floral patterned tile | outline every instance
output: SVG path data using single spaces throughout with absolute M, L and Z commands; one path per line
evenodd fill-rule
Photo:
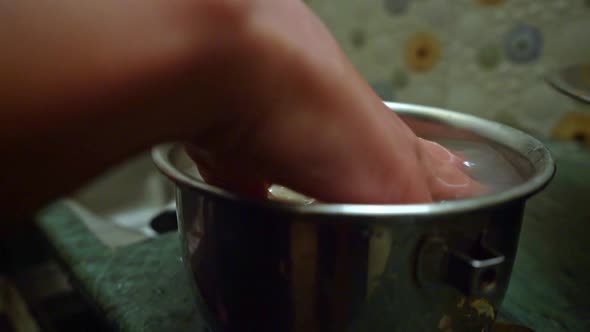
M 590 62 L 590 0 L 370 0 L 364 1 L 342 0 L 308 0 L 309 4 L 325 21 L 354 63 L 382 98 L 449 108 L 504 122 L 539 135 L 550 136 L 563 116 L 571 112 L 590 111 L 590 107 L 578 104 L 548 87 L 544 80 L 545 74 L 559 67 L 574 63 Z

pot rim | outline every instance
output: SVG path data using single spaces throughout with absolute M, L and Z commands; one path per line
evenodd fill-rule
M 519 130 L 488 120 L 466 114 L 434 107 L 392 102 L 384 102 L 388 107 L 400 115 L 406 115 L 427 120 L 435 120 L 440 123 L 475 133 L 480 136 L 505 146 L 520 154 L 532 164 L 534 169 L 534 175 L 526 181 L 507 190 L 488 195 L 452 201 L 415 204 L 364 204 L 320 203 L 309 205 L 298 205 L 275 201 L 268 201 L 245 197 L 213 185 L 208 184 L 192 177 L 177 169 L 170 159 L 171 154 L 177 147 L 179 143 L 170 143 L 158 145 L 152 149 L 152 157 L 159 170 L 176 184 L 198 192 L 203 195 L 217 198 L 240 204 L 252 204 L 262 208 L 278 209 L 300 215 L 335 215 L 380 217 L 399 216 L 415 216 L 463 213 L 487 208 L 528 198 L 542 190 L 550 182 L 556 171 L 555 163 L 548 148 L 537 139 Z

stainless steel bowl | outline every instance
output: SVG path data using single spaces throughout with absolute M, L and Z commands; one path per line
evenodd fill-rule
M 323 331 L 456 331 L 487 331 L 493 323 L 507 288 L 514 260 L 526 200 L 545 186 L 553 176 L 555 167 L 549 152 L 539 141 L 521 132 L 502 125 L 467 115 L 433 108 L 404 104 L 388 103 L 420 136 L 480 140 L 492 144 L 506 157 L 525 179 L 524 183 L 496 194 L 464 200 L 430 204 L 404 205 L 368 205 L 334 204 L 300 205 L 247 199 L 202 181 L 180 144 L 162 145 L 152 151 L 157 166 L 177 185 L 177 205 L 184 258 L 192 280 L 198 306 L 212 331 Z

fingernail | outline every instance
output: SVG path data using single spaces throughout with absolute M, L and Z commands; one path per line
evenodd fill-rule
M 469 176 L 465 174 L 455 167 L 449 164 L 449 165 L 438 167 L 432 170 L 433 175 L 440 184 L 446 187 L 456 188 L 468 186 L 471 180 Z
M 469 184 L 469 180 L 465 179 L 461 181 L 456 181 L 450 180 L 447 178 L 442 177 L 438 176 L 435 175 L 437 181 L 442 185 L 446 187 L 453 188 L 460 188 L 467 187 Z
M 420 140 L 424 143 L 429 145 L 435 148 L 435 151 L 437 151 L 439 156 L 444 159 L 443 161 L 453 162 L 453 161 L 457 160 L 457 157 L 450 151 L 438 143 L 420 138 Z M 434 151 L 430 151 L 430 153 L 434 156 L 432 157 L 436 157 L 433 153 Z

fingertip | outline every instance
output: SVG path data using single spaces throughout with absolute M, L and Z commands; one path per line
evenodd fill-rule
M 206 183 L 213 185 L 240 195 L 252 198 L 262 198 L 266 199 L 268 194 L 269 183 L 263 179 L 255 175 L 255 172 L 248 171 L 239 167 L 239 163 L 226 161 L 220 161 L 207 153 L 199 149 L 193 145 L 187 144 L 185 148 L 188 155 L 194 161 L 201 176 Z

